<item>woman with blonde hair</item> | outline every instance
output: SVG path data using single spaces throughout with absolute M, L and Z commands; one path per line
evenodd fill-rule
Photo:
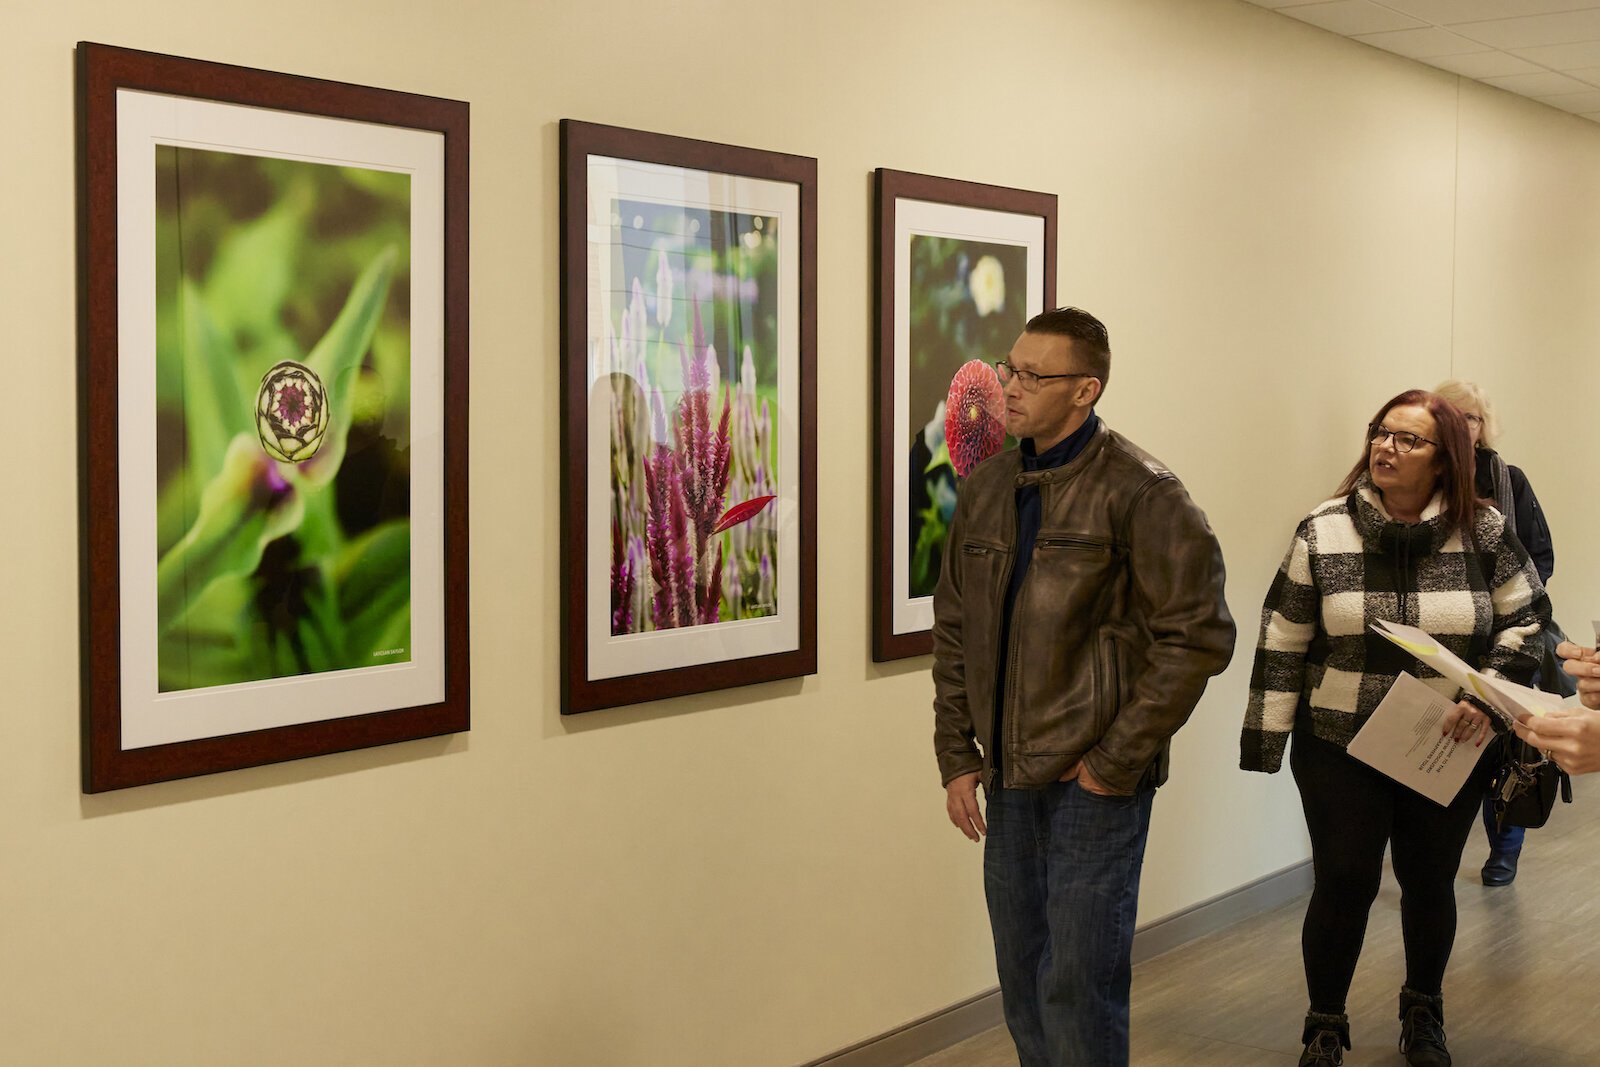
M 1505 518 L 1535 564 L 1541 583 L 1548 583 L 1554 568 L 1553 542 L 1543 512 L 1523 470 L 1507 464 L 1494 448 L 1500 434 L 1500 424 L 1487 392 L 1475 382 L 1452 379 L 1441 383 L 1433 391 L 1459 409 L 1466 419 L 1476 459 L 1474 484 L 1477 495 L 1492 502 Z M 1523 827 L 1498 828 L 1491 797 L 1485 794 L 1481 814 L 1491 853 L 1480 871 L 1484 886 L 1505 886 L 1515 879 L 1525 834 Z M 1565 638 L 1553 624 L 1543 638 L 1537 684 L 1551 692 L 1569 696 L 1576 690 L 1570 677 L 1562 671 L 1554 654 L 1555 644 Z

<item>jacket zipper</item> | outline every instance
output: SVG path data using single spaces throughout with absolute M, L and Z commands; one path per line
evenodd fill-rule
M 994 738 L 995 756 L 991 768 L 991 789 L 1004 788 L 1003 773 L 1007 757 L 1008 739 L 1005 735 L 1014 727 L 1014 716 L 1008 713 L 1015 694 L 1013 649 L 1015 644 L 1014 636 L 1007 625 L 1007 647 L 1004 651 L 1006 663 L 1006 687 L 1000 713 L 1000 729 Z M 1000 618 L 1005 609 L 1005 598 L 1016 560 L 1015 540 L 1017 528 L 1014 507 L 1011 511 L 1011 538 L 1012 548 L 1001 579 L 997 586 L 996 608 L 996 619 Z M 1018 601 L 1022 597 L 1024 590 L 1018 589 Z
M 1035 543 L 1036 547 L 1059 547 L 1110 551 L 1111 547 L 1111 542 L 1087 538 L 1069 537 L 1038 538 Z
M 1000 727 L 994 737 L 995 758 L 989 762 L 989 789 L 1003 789 L 1005 785 L 1005 766 L 1010 756 L 1007 734 L 1016 726 L 1016 718 L 1011 713 L 1010 705 L 1015 696 L 1013 650 L 1016 646 L 1016 636 L 1007 625 L 1006 630 L 1005 663 L 1005 699 L 1000 706 Z M 1011 573 L 1016 567 L 1016 508 L 1014 504 L 1009 509 L 1011 528 L 1007 541 L 1011 548 L 998 583 L 995 587 L 995 618 L 1000 619 L 1005 613 L 1005 593 L 1011 586 Z M 1016 597 L 1021 602 L 1023 589 L 1016 591 Z M 1022 579 L 1022 584 L 1027 585 L 1027 579 Z
M 1004 764 L 1013 753 L 1009 742 L 1015 735 L 1020 741 L 1014 711 L 1017 683 L 1017 637 L 1014 629 L 1008 625 L 1007 636 L 1005 683 L 1005 694 L 1002 706 L 1002 725 L 1005 735 L 1001 742 L 1002 764 L 996 768 L 999 785 L 1003 787 Z M 1027 581 L 1026 575 L 1013 604 L 1012 617 L 1014 621 L 1026 595 Z M 1002 586 L 1001 609 L 1004 608 L 1004 589 L 1009 586 L 1010 575 L 1015 565 L 1015 553 L 1010 564 L 1006 569 L 1005 582 Z

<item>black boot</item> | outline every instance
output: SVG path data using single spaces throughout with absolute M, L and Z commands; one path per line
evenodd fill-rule
M 1446 1047 L 1443 1020 L 1442 997 L 1422 994 L 1403 986 L 1399 999 L 1399 1017 L 1402 1022 L 1399 1047 L 1410 1067 L 1450 1067 L 1452 1060 Z
M 1302 1040 L 1306 1047 L 1299 1060 L 1298 1067 L 1340 1067 L 1342 1063 L 1342 1050 L 1351 1048 L 1347 1014 L 1308 1012 L 1303 1029 Z
M 1496 887 L 1511 884 L 1516 876 L 1521 847 L 1510 851 L 1492 851 L 1488 859 L 1481 869 L 1482 885 Z

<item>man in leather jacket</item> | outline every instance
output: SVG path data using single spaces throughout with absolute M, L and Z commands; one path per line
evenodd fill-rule
M 978 465 L 962 483 L 934 606 L 935 747 L 952 823 L 975 842 L 985 835 L 985 883 L 1006 1019 L 1023 1067 L 1127 1063 L 1131 949 L 1139 880 L 1154 791 L 1166 778 L 1169 739 L 1191 714 L 1207 683 L 1230 660 L 1236 631 L 1224 601 L 1221 551 L 1204 515 L 1168 469 L 1101 422 L 1093 410 L 1109 378 L 1110 352 L 1106 327 L 1086 311 L 1062 308 L 1035 316 L 997 370 L 1004 386 L 1006 428 L 1021 444 Z M 980 779 L 987 798 L 987 820 L 975 796 Z

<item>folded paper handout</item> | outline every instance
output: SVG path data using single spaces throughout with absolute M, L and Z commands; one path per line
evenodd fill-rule
M 1564 699 L 1560 696 L 1487 675 L 1472 668 L 1425 631 L 1403 624 L 1380 621 L 1372 625 L 1372 629 L 1460 687 L 1464 693 L 1475 696 L 1487 704 L 1505 724 L 1541 715 L 1548 711 L 1580 704 L 1576 697 Z

